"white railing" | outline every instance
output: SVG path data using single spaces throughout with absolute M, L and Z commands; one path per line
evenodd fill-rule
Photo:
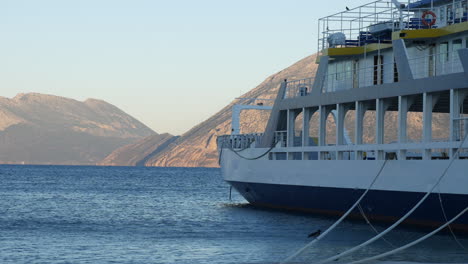
M 399 80 L 398 72 L 395 63 L 391 63 L 377 64 L 378 65 L 367 67 L 362 67 L 349 71 L 343 71 L 326 75 L 322 89 L 322 93 L 333 92 L 355 88 L 366 87 L 388 83 L 392 83 Z M 410 58 L 408 60 L 414 79 L 419 79 L 428 77 L 445 75 L 464 71 L 462 64 L 457 51 L 452 51 L 454 52 L 441 53 L 425 56 Z
M 398 9 L 394 5 L 391 0 L 378 0 L 349 10 L 324 17 L 319 19 L 318 24 L 318 32 L 320 32 L 318 40 L 318 51 L 331 47 L 337 47 L 329 43 L 328 39 L 332 34 L 339 33 L 343 33 L 346 38 L 346 42 L 339 46 L 361 46 L 365 44 L 374 41 L 374 37 L 369 34 L 369 27 L 375 24 L 382 23 L 383 26 L 390 26 L 390 30 L 394 32 L 393 27 L 398 26 L 395 21 L 399 21 L 394 18 L 399 17 Z
M 468 129 L 468 117 L 461 117 L 453 120 L 454 124 L 454 140 L 459 141 L 463 140 L 464 139 Z
M 383 64 L 378 64 L 374 66 L 362 67 L 353 70 L 347 71 L 338 72 L 326 75 L 322 89 L 322 93 L 330 92 L 334 92 L 354 88 L 365 87 L 387 83 L 392 83 L 398 78 L 395 72 L 394 67 L 395 67 L 394 63 L 385 63 Z
M 287 147 L 287 131 L 275 131 L 274 143 L 275 141 L 277 145 L 279 147 Z
M 455 0 L 443 5 L 436 3 L 436 7 L 430 2 L 421 8 L 417 3 L 421 1 L 399 1 L 403 6 L 397 8 L 392 0 L 379 0 L 348 10 L 318 19 L 318 51 L 324 50 L 328 48 L 339 47 L 361 46 L 380 41 L 391 41 L 391 33 L 403 29 L 408 30 L 412 30 L 442 27 L 448 25 L 464 22 L 468 20 L 468 0 Z M 425 17 L 426 21 L 421 17 L 425 11 L 432 11 L 437 15 L 436 24 L 429 26 L 422 23 L 430 24 L 432 20 L 431 16 Z M 337 43 L 333 41 L 329 41 L 329 37 L 337 33 L 342 34 L 345 38 Z
M 468 142 L 466 142 L 460 147 L 460 141 L 454 140 L 456 141 L 437 142 L 411 143 L 387 144 L 364 144 L 338 145 L 316 146 L 293 147 L 283 146 L 271 150 L 272 153 L 319 153 L 327 155 L 332 154 L 334 155 L 340 153 L 355 153 L 359 152 L 364 153 L 364 151 L 369 158 L 369 153 L 375 153 L 375 159 L 384 159 L 387 154 L 396 153 L 397 155 L 401 151 L 405 151 L 408 159 L 417 158 L 417 157 L 421 158 L 425 150 L 430 150 L 431 154 L 430 157 L 440 159 L 448 158 L 450 148 L 451 149 L 456 149 L 461 147 L 462 152 L 465 154 L 460 156 L 467 159 L 468 155 Z M 342 160 L 347 159 L 343 156 Z M 383 155 L 376 155 L 380 153 Z
M 251 147 L 254 142 L 259 142 L 263 136 L 263 133 L 251 133 L 251 134 L 229 135 L 218 136 L 217 141 L 218 148 L 243 149 Z
M 453 51 L 451 52 L 443 53 L 439 53 L 426 56 L 419 57 L 409 58 L 409 64 L 413 74 L 413 78 L 417 79 L 443 75 L 460 72 L 463 72 L 463 67 L 457 51 Z
M 291 98 L 296 97 L 305 96 L 309 95 L 312 89 L 312 86 L 314 82 L 315 78 L 316 77 L 312 77 L 308 78 L 290 81 L 287 82 L 286 87 L 285 98 Z

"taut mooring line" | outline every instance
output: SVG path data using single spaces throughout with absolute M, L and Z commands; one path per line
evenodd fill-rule
M 467 207 L 449 221 L 442 225 L 438 228 L 418 239 L 405 245 L 387 252 L 371 257 L 363 259 L 349 263 L 350 264 L 357 264 L 379 259 L 399 252 L 417 244 L 429 238 L 444 228 L 448 226 L 468 211 L 468 207 Z
M 446 175 L 449 169 L 457 158 L 460 150 L 466 140 L 468 132 L 459 146 L 456 151 L 451 157 L 450 162 L 436 182 L 426 193 L 422 199 L 409 211 L 395 223 L 383 231 L 379 234 L 364 242 L 354 247 L 334 256 L 328 258 L 315 263 L 316 264 L 321 264 L 336 260 L 340 258 L 348 255 L 370 244 L 379 239 L 386 234 L 391 231 L 395 228 L 402 222 L 410 216 L 429 196 L 435 189 Z
M 287 263 L 293 259 L 300 255 L 307 249 L 322 239 L 330 232 L 334 229 L 357 207 L 373 186 L 376 181 L 382 172 L 387 162 L 387 160 L 385 160 L 379 170 L 375 177 L 369 186 L 363 193 L 359 198 L 348 211 L 344 214 L 331 226 L 315 239 L 307 244 L 282 262 L 279 264 L 283 264 Z

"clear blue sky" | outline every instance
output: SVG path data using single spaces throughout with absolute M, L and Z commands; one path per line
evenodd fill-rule
M 181 134 L 218 111 L 236 97 L 253 88 L 270 75 L 292 64 L 302 58 L 316 52 L 317 18 L 359 5 L 368 1 L 331 1 L 295 0 L 284 1 L 246 0 L 227 1 L 217 0 L 181 0 L 177 1 L 139 0 L 0 0 L 0 96 L 13 97 L 18 93 L 35 92 L 58 95 L 81 100 L 88 98 L 102 99 L 117 106 L 138 119 L 159 133 Z

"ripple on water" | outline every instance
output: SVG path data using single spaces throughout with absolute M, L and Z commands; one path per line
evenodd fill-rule
M 86 167 L 60 166 L 0 166 L 1 183 L 0 188 L 0 263 L 204 263 L 277 263 L 310 241 L 306 235 L 318 229 L 325 230 L 336 219 L 296 213 L 254 208 L 234 191 L 229 201 L 229 188 L 221 179 L 219 169 L 188 168 Z M 373 232 L 363 221 L 343 222 L 337 229 L 298 259 L 307 262 L 324 258 L 345 250 L 373 236 Z M 458 247 L 449 235 L 440 235 L 387 260 L 412 261 L 468 262 L 467 254 Z M 399 228 L 384 237 L 394 244 L 400 246 L 421 236 L 422 232 Z M 335 262 L 340 263 L 377 254 L 390 249 L 389 245 L 381 240 L 349 257 Z M 377 225 L 378 230 L 383 230 L 385 225 Z M 467 239 L 462 239 L 463 244 L 468 245 Z

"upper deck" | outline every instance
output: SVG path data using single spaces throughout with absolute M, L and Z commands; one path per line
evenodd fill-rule
M 425 0 L 401 2 L 394 0 L 379 0 L 354 8 L 318 19 L 318 50 L 322 55 L 331 52 L 327 49 L 346 48 L 350 48 L 346 52 L 356 53 L 364 50 L 357 48 L 372 44 L 391 44 L 392 39 L 403 37 L 420 37 L 420 35 L 397 35 L 391 34 L 398 31 L 405 32 L 426 29 L 434 29 L 426 32 L 427 36 L 440 36 L 443 31 L 435 30 L 448 26 L 462 23 L 467 21 L 468 15 L 467 9 L 468 1 L 464 0 Z M 448 33 L 458 29 L 450 29 Z M 340 53 L 334 49 L 331 53 L 335 52 Z M 431 17 L 433 13 L 436 17 Z
M 388 84 L 392 84 L 407 80 L 417 80 L 464 72 L 463 64 L 457 51 L 468 47 L 468 0 L 432 0 L 410 1 L 404 3 L 388 0 L 380 0 L 318 19 L 319 32 L 318 37 L 318 61 L 322 69 L 317 72 L 317 76 L 307 79 L 288 82 L 284 99 L 303 97 L 314 93 L 314 97 L 325 94 L 351 90 L 354 95 L 360 92 L 354 88 L 384 87 Z M 400 46 L 395 48 L 395 42 Z
M 280 87 L 264 135 L 255 135 L 256 148 L 270 148 L 269 159 L 307 160 L 312 159 L 355 159 L 362 160 L 370 153 L 375 153 L 375 159 L 386 159 L 387 155 L 400 159 L 443 159 L 456 156 L 457 149 L 462 148 L 460 158 L 468 158 L 468 144 L 465 140 L 468 129 L 468 32 L 467 10 L 468 1 L 450 1 L 425 0 L 400 3 L 393 1 L 378 1 L 319 19 L 319 66 L 315 77 L 283 82 Z M 417 116 L 420 120 L 418 132 L 421 136 L 415 140 L 410 138 L 407 120 L 409 115 Z M 253 136 L 227 137 L 229 145 L 250 146 Z M 432 121 L 433 114 L 445 122 L 439 131 L 433 130 Z M 347 135 L 346 123 L 354 125 L 352 137 Z M 375 115 L 363 125 L 366 114 Z M 395 118 L 388 120 L 387 113 Z M 435 16 L 427 20 L 427 14 Z

